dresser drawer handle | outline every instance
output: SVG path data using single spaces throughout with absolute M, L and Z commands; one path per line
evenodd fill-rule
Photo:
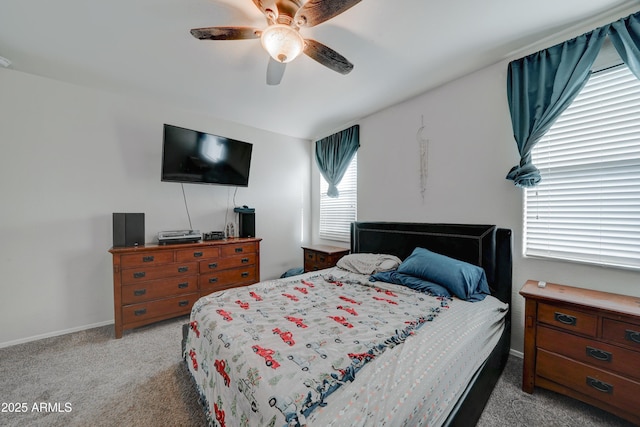
M 601 361 L 610 362 L 612 361 L 612 353 L 606 351 L 591 347 L 587 346 L 586 348 L 586 352 L 587 356 L 594 358 Z
M 241 277 L 245 278 L 249 276 L 249 273 L 247 272 L 242 272 L 241 275 Z
M 242 263 L 244 264 L 249 262 L 249 258 L 242 258 L 241 260 L 241 264 Z
M 591 377 L 587 377 L 586 380 L 587 385 L 597 390 L 604 393 L 611 394 L 613 393 L 613 385 L 609 384 L 606 383 Z
M 308 255 L 307 253 L 307 258 L 312 259 L 313 259 L 314 255 L 313 253 L 309 253 Z
M 201 257 L 203 256 L 203 252 L 199 251 L 200 252 L 194 252 L 193 255 L 195 257 Z
M 147 310 L 145 309 L 138 309 L 140 310 L 135 310 L 134 313 L 135 316 L 141 316 L 146 314 Z
M 183 289 L 188 288 L 189 285 L 188 282 L 183 282 L 185 283 L 179 283 L 178 286 L 179 289 Z
M 208 279 L 209 283 L 216 283 L 218 280 L 218 278 L 214 277 Z
M 324 262 L 326 258 L 324 256 L 320 256 L 319 259 L 320 262 Z
M 214 269 L 218 267 L 218 264 L 216 263 L 209 263 L 208 265 L 209 269 Z
M 134 272 L 133 274 L 133 278 L 137 278 L 136 279 L 140 278 L 144 278 L 146 274 L 145 272 Z
M 189 269 L 188 267 L 184 266 L 180 267 L 178 267 L 178 272 L 183 273 L 183 272 L 187 272 Z
M 575 326 L 577 322 L 577 318 L 573 316 L 557 312 L 555 312 L 554 317 L 555 320 L 566 325 Z
M 187 300 L 182 300 L 184 301 L 179 301 L 178 305 L 181 307 L 184 307 L 188 305 L 189 303 L 189 301 Z
M 134 296 L 141 296 L 146 294 L 146 289 L 137 289 L 139 290 L 134 290 Z
M 142 259 L 142 261 L 146 263 L 147 262 L 153 262 L 154 260 L 154 256 L 144 256 Z
M 239 253 L 243 252 L 243 248 L 241 247 L 237 247 L 239 248 L 235 248 L 235 252 L 238 253 Z
M 639 343 L 640 345 L 640 332 L 631 330 L 625 330 L 625 339 L 626 339 L 635 343 Z

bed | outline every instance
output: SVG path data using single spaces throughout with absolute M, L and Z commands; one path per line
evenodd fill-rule
M 351 255 L 333 268 L 222 291 L 201 298 L 194 306 L 189 323 L 184 326 L 183 353 L 211 426 L 361 426 L 380 425 L 399 426 L 468 426 L 476 423 L 507 360 L 510 345 L 511 253 L 511 231 L 491 225 L 437 224 L 377 222 L 355 222 L 351 229 Z M 445 289 L 430 276 L 434 268 Z M 466 285 L 456 289 L 459 272 Z M 450 272 L 454 270 L 456 283 L 449 287 Z M 424 273 L 423 266 L 434 265 Z

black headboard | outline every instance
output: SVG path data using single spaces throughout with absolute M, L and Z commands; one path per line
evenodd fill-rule
M 353 222 L 351 226 L 351 253 L 369 253 L 392 254 L 404 260 L 417 247 L 422 247 L 441 254 L 480 266 L 485 270 L 492 294 L 502 301 L 510 304 L 511 300 L 512 273 L 511 230 L 498 228 L 494 225 L 443 224 L 419 223 L 372 222 Z

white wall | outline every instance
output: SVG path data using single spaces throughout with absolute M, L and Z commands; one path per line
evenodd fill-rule
M 522 191 L 504 178 L 509 169 L 519 161 L 512 131 L 506 95 L 506 77 L 507 63 L 503 62 L 479 71 L 415 98 L 360 120 L 361 147 L 358 153 L 358 220 L 369 220 L 493 224 L 513 230 L 514 239 L 513 290 L 512 304 L 514 320 L 512 348 L 522 352 L 524 300 L 517 292 L 528 278 L 618 293 L 640 296 L 640 273 L 569 263 L 527 259 L 522 256 Z M 420 168 L 417 135 L 423 116 L 425 126 L 423 136 L 429 139 L 429 159 L 426 191 L 424 201 L 420 192 Z
M 274 278 L 290 267 L 303 265 L 300 244 L 317 238 L 317 227 L 311 228 L 310 219 L 317 218 L 318 173 L 313 162 L 313 143 L 207 117 L 191 111 L 179 110 L 56 82 L 0 68 L 0 258 L 0 346 L 113 321 L 111 257 L 111 212 L 146 212 L 147 239 L 152 240 L 157 231 L 189 227 L 179 184 L 159 182 L 163 122 L 254 142 L 250 186 L 237 191 L 223 186 L 184 185 L 194 228 L 204 231 L 222 229 L 227 208 L 246 204 L 256 208 L 257 234 L 264 239 L 261 247 L 262 279 Z M 506 100 L 506 61 L 487 68 L 358 121 L 360 126 L 358 220 L 373 220 L 476 223 L 491 223 L 514 230 L 513 349 L 522 350 L 523 299 L 516 293 L 528 278 L 640 296 L 640 273 L 568 263 L 524 259 L 521 254 L 521 191 L 503 177 L 518 160 Z M 424 116 L 424 136 L 430 140 L 427 184 L 424 201 L 421 196 L 417 134 Z
M 146 216 L 146 240 L 151 243 L 158 231 L 190 228 L 180 184 L 160 182 L 160 167 L 163 122 L 243 140 L 254 144 L 249 187 L 234 191 L 235 187 L 189 184 L 184 186 L 193 228 L 204 231 L 223 230 L 227 209 L 231 216 L 234 205 L 248 205 L 256 208 L 256 233 L 261 239 L 261 278 L 268 279 L 276 277 L 286 270 L 302 263 L 301 243 L 310 237 L 310 141 L 271 133 L 201 115 L 197 112 L 180 110 L 66 84 L 10 70 L 0 69 L 0 256 L 0 347 L 37 338 L 114 322 L 111 256 L 107 251 L 112 245 L 111 212 L 144 212 Z

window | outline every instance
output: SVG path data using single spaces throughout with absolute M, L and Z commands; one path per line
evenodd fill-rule
M 319 234 L 321 238 L 325 239 L 350 242 L 350 226 L 351 222 L 356 221 L 357 205 L 357 152 L 353 158 L 343 178 L 338 186 L 339 198 L 331 198 L 327 196 L 328 184 L 324 178 L 320 175 L 320 215 Z
M 535 147 L 532 153 L 532 160 L 543 176 L 539 186 L 524 190 L 524 255 L 559 259 L 625 268 L 640 269 L 640 82 L 625 65 L 594 73 L 578 96 Z

